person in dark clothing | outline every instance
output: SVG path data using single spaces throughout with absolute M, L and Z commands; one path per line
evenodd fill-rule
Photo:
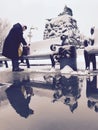
M 64 45 L 68 45 L 69 44 L 68 37 L 67 35 L 62 35 L 61 38 L 62 44 L 61 42 L 62 47 Z
M 93 36 L 94 32 L 94 28 L 93 26 L 90 30 L 91 38 L 90 37 L 91 45 L 94 45 L 94 40 Z
M 27 26 L 23 25 L 23 26 L 19 23 L 17 23 L 14 25 L 13 26 L 9 32 L 9 33 L 6 38 L 4 42 L 2 53 L 2 55 L 6 57 L 11 59 L 12 61 L 12 71 L 23 71 L 24 69 L 19 68 L 19 63 L 18 62 L 20 57 L 18 53 L 18 50 L 21 43 L 24 45 L 22 46 L 27 46 L 27 44 L 24 38 L 23 37 L 23 30 L 24 32 L 27 28 Z
M 84 49 L 84 53 L 85 65 L 85 69 L 88 70 L 90 65 L 88 64 L 90 64 L 89 61 L 89 56 L 88 52 Z M 88 45 L 88 41 L 86 40 L 84 40 L 84 47 L 87 47 Z
M 93 70 L 96 70 L 96 61 L 95 54 L 88 54 L 87 50 L 84 49 L 84 53 L 85 65 L 85 69 L 88 70 L 90 69 L 90 64 L 91 62 L 93 66 Z M 88 45 L 89 44 L 87 40 L 84 40 L 84 46 L 87 47 Z M 91 45 L 92 47 L 92 42 Z

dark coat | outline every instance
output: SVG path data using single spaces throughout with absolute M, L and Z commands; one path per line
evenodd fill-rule
M 27 44 L 24 38 L 23 37 L 23 30 L 21 24 L 18 23 L 14 25 L 13 26 L 6 38 L 4 42 L 4 44 L 2 54 L 4 56 L 11 59 L 15 59 L 19 58 L 18 53 L 18 49 L 21 42 L 23 45 L 27 45 Z

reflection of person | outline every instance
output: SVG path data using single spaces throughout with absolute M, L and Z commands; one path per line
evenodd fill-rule
M 19 68 L 19 62 L 18 64 L 19 57 L 18 50 L 21 43 L 25 46 L 27 45 L 27 44 L 24 38 L 23 37 L 23 30 L 24 32 L 27 28 L 27 26 L 23 25 L 23 26 L 19 23 L 17 23 L 14 25 L 13 26 L 9 32 L 9 33 L 6 38 L 4 42 L 4 44 L 2 54 L 4 56 L 11 59 L 12 61 L 12 68 L 13 66 L 12 71 L 23 71 L 23 69 Z
M 31 97 L 33 94 L 33 90 L 30 86 L 29 87 L 27 82 L 27 85 L 25 81 L 22 82 L 22 83 L 18 81 L 15 83 L 14 83 L 8 88 L 6 90 L 7 97 L 9 101 L 12 106 L 16 111 L 19 115 L 25 118 L 26 118 L 30 115 L 35 113 L 34 112 L 30 107 L 29 109 L 29 105 L 31 98 Z
M 88 107 L 88 108 L 93 109 L 94 109 L 95 112 L 98 112 L 98 94 L 97 81 L 97 76 L 92 76 L 88 78 L 87 81 L 86 92 L 86 96 L 88 99 L 87 103 Z

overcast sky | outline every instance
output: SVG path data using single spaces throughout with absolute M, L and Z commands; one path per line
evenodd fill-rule
M 72 9 L 73 13 L 73 18 L 77 20 L 77 23 L 81 32 L 87 35 L 88 35 L 89 31 L 91 26 L 95 26 L 98 27 L 98 0 L 0 0 L 0 16 L 1 18 L 5 18 L 9 20 L 12 24 L 14 24 L 18 22 L 25 24 L 29 27 L 27 28 L 29 29 L 32 25 L 38 27 L 38 29 L 37 31 L 33 31 L 33 36 L 34 40 L 38 40 L 42 39 L 42 35 L 44 27 L 45 21 L 46 23 L 45 19 L 50 18 L 58 17 L 56 16 L 63 11 L 65 4 Z M 26 30 L 28 31 L 30 30 Z

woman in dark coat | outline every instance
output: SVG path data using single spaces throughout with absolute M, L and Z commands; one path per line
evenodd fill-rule
M 27 28 L 27 26 L 23 26 L 19 23 L 17 23 L 14 25 L 13 26 L 9 32 L 9 33 L 6 38 L 4 42 L 4 44 L 2 54 L 4 56 L 11 59 L 12 61 L 12 67 L 13 67 L 12 71 L 23 71 L 23 69 L 19 68 L 19 66 L 18 59 L 19 61 L 18 49 L 20 45 L 21 42 L 23 45 L 27 45 L 27 44 L 24 38 L 23 37 L 23 30 L 24 32 Z

